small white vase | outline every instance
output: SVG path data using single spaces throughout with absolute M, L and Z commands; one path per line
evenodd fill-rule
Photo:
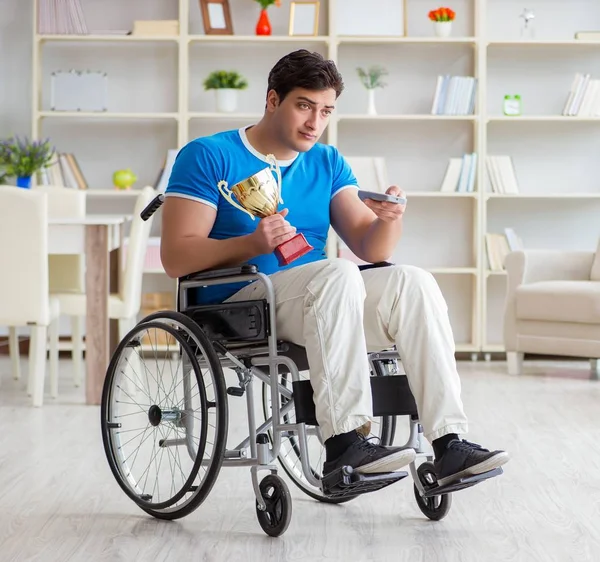
M 370 115 L 377 115 L 377 113 L 375 105 L 375 89 L 369 89 L 367 90 L 368 94 L 368 101 L 367 114 Z
M 222 88 L 215 90 L 216 94 L 216 104 L 217 112 L 224 113 L 230 113 L 235 111 L 237 107 L 237 97 L 238 91 L 233 88 Z
M 451 35 L 452 27 L 452 21 L 434 21 L 434 27 L 436 36 L 441 37 L 448 37 Z

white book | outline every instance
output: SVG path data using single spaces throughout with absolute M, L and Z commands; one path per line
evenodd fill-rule
M 457 191 L 458 184 L 461 172 L 463 160 L 462 158 L 450 158 L 443 181 L 441 187 L 440 192 L 453 192 Z
M 566 115 L 570 115 L 570 107 L 578 89 L 580 83 L 584 76 L 580 73 L 576 73 L 573 81 L 570 88 L 563 110 L 562 114 L 566 116 Z

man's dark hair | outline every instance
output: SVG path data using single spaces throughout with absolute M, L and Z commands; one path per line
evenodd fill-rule
M 290 53 L 281 58 L 270 71 L 268 79 L 268 91 L 275 90 L 281 101 L 295 88 L 300 88 L 317 91 L 331 88 L 335 90 L 337 99 L 344 89 L 342 77 L 333 61 L 327 60 L 318 53 L 302 49 Z

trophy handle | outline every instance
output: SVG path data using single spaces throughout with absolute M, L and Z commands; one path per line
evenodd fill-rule
M 228 184 L 224 179 L 218 182 L 217 186 L 220 192 L 227 201 L 233 206 L 246 213 L 255 221 L 255 216 L 232 199 L 232 191 L 228 189 Z
M 267 155 L 267 159 L 270 165 L 270 168 L 276 172 L 278 185 L 278 199 L 279 203 L 284 204 L 283 200 L 281 196 L 282 184 L 282 179 L 281 172 L 276 159 L 273 154 Z

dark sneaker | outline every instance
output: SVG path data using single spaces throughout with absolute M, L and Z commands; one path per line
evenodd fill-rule
M 442 486 L 465 477 L 472 476 L 490 471 L 503 465 L 509 460 L 509 453 L 500 450 L 490 451 L 476 444 L 463 440 L 454 439 L 448 443 L 446 450 L 441 457 L 434 462 L 438 485 Z
M 416 456 L 414 449 L 402 449 L 399 447 L 387 447 L 371 443 L 370 440 L 359 434 L 359 439 L 350 445 L 342 455 L 334 460 L 324 463 L 323 470 L 324 476 L 335 470 L 345 466 L 350 466 L 356 471 L 362 473 L 376 473 L 393 472 L 404 466 L 409 464 L 415 460 Z

